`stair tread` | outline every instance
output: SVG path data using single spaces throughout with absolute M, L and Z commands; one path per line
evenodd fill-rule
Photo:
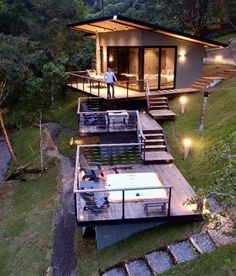
M 147 260 L 149 265 L 155 273 L 161 273 L 171 268 L 174 264 L 170 256 L 166 250 L 166 252 L 162 251 L 153 251 L 145 256 Z
M 146 139 L 147 144 L 149 142 L 165 142 L 165 140 L 163 139 Z
M 185 241 L 184 241 L 169 245 L 168 248 L 174 257 L 176 261 L 177 264 L 185 262 L 191 260 L 195 259 L 198 255 L 195 251 L 193 246 L 189 240 Z

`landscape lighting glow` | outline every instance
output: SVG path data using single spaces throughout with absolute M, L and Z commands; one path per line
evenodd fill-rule
M 185 138 L 182 143 L 183 143 L 184 147 L 189 148 L 192 144 L 192 143 L 191 139 L 187 138 Z
M 186 104 L 187 100 L 187 97 L 185 96 L 181 96 L 179 100 L 181 104 Z

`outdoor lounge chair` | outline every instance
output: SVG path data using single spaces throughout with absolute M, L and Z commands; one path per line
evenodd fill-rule
M 94 113 L 94 110 L 90 108 L 85 104 L 87 103 L 82 103 L 81 105 L 83 112 L 91 112 L 91 113 L 92 114 L 85 113 L 87 114 L 83 114 L 84 122 L 85 125 L 96 125 L 97 121 L 96 115 L 92 113 L 93 111 Z
M 81 195 L 85 202 L 84 208 L 82 209 L 86 210 L 90 210 L 95 213 L 97 214 L 97 213 L 101 212 L 104 207 L 107 207 L 107 209 L 110 205 L 107 196 L 105 196 L 98 192 L 94 192 L 96 193 L 82 193 Z

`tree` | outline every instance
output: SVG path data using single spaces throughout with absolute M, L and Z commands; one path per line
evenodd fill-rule
M 60 92 L 62 88 L 62 87 L 66 82 L 67 78 L 64 67 L 61 65 L 55 64 L 51 62 L 45 64 L 42 69 L 42 73 L 44 85 L 44 87 L 49 93 L 51 97 L 51 105 L 54 105 L 55 103 L 55 97 L 56 91 Z
M 6 103 L 10 96 L 16 92 L 15 88 L 26 78 L 29 73 L 30 69 L 29 67 L 34 56 L 34 54 L 31 54 L 29 48 L 29 41 L 24 38 L 19 38 L 10 36 L 6 36 L 0 33 L 0 61 L 1 59 L 0 68 L 0 126 L 3 132 L 5 139 L 13 160 L 16 166 L 20 167 L 19 163 L 16 158 L 5 127 L 4 119 L 3 115 L 7 110 L 10 106 Z

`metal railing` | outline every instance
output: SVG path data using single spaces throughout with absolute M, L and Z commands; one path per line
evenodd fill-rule
M 107 89 L 106 88 L 106 82 L 103 80 L 101 75 L 90 77 L 83 75 L 82 75 L 75 71 L 76 72 L 66 72 L 69 77 L 68 85 L 72 87 L 87 93 L 94 96 L 100 97 L 101 95 L 101 90 Z M 120 80 L 115 83 L 115 87 L 116 86 L 124 88 L 124 97 L 128 98 L 132 97 L 132 96 L 131 92 L 136 91 L 136 92 L 140 92 L 140 95 L 145 95 L 145 90 L 144 85 L 145 87 L 145 81 L 143 80 Z M 108 97 L 107 93 L 102 97 L 108 99 Z

